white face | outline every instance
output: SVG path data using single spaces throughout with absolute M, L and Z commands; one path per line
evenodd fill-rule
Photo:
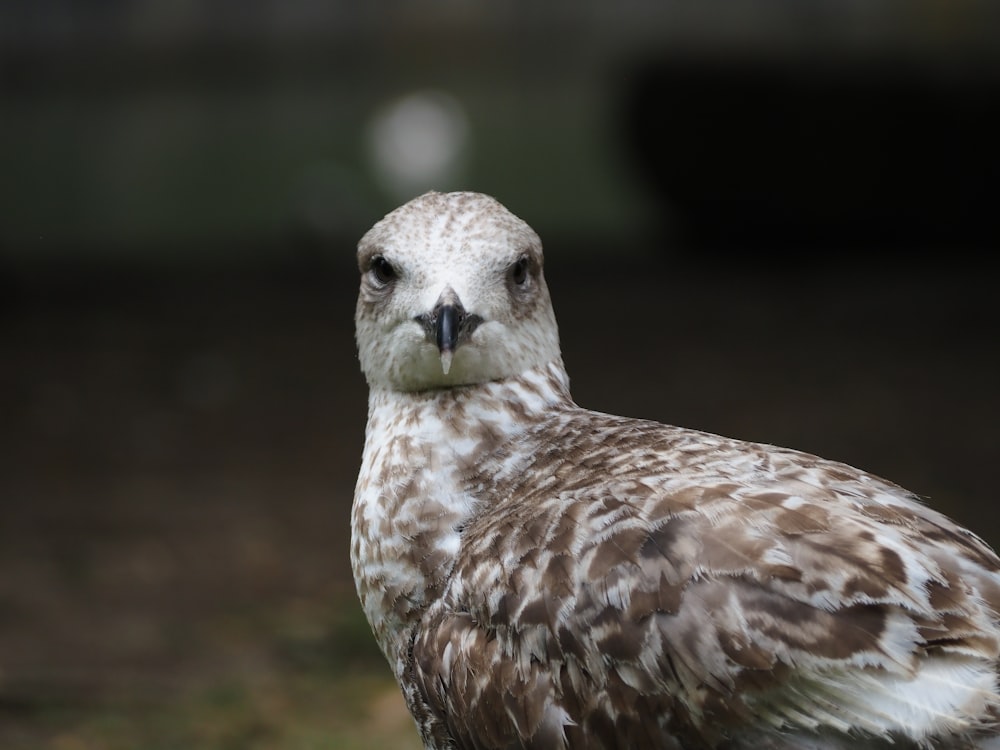
M 558 332 L 543 276 L 541 243 L 533 230 L 492 198 L 476 193 L 427 193 L 388 214 L 360 240 L 358 251 L 361 285 L 356 311 L 356 333 L 361 365 L 371 388 L 412 391 L 500 380 L 559 357 Z M 460 309 L 454 347 L 440 347 L 439 312 L 444 304 Z

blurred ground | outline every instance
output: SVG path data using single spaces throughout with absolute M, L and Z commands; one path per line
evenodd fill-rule
M 354 354 L 352 331 L 355 273 L 347 250 L 342 261 L 302 268 L 117 270 L 20 268 L 8 274 L 0 319 L 0 746 L 11 750 L 113 748 L 417 748 L 416 735 L 356 604 L 348 564 L 348 515 L 363 436 L 366 391 Z M 578 266 L 555 239 L 547 270 L 576 397 L 582 405 L 796 447 L 853 463 L 899 482 L 973 527 L 994 544 L 1000 541 L 993 482 L 998 417 L 995 277 L 963 260 L 827 260 L 790 269 L 777 260 L 695 264 L 656 254 L 616 267 L 596 251 Z

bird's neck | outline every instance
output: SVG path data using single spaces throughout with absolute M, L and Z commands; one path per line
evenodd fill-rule
M 379 643 L 399 675 L 405 656 L 405 631 L 414 626 L 430 603 L 442 593 L 460 546 L 462 527 L 476 510 L 478 498 L 470 488 L 470 469 L 501 453 L 509 441 L 562 408 L 572 405 L 566 374 L 560 358 L 506 380 L 440 390 L 411 393 L 375 390 L 370 393 L 366 440 L 352 514 L 352 565 L 359 596 Z M 516 471 L 518 467 L 504 466 L 502 471 Z

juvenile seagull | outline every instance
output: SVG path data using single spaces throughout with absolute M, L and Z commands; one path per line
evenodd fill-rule
M 477 193 L 427 193 L 385 216 L 360 240 L 358 254 L 361 282 L 355 320 L 360 362 L 370 388 L 366 441 L 352 514 L 352 562 L 359 598 L 428 749 L 559 748 L 771 748 L 999 748 L 1000 560 L 984 542 L 894 484 L 846 465 L 786 449 L 582 409 L 571 400 L 537 234 L 493 199 Z

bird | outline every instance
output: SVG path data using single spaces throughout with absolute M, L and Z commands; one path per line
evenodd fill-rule
M 428 750 L 664 748 L 674 750 L 830 750 L 846 748 L 1000 749 L 1000 560 L 987 543 L 900 486 L 860 469 L 800 451 L 582 408 L 571 397 L 538 234 L 493 197 L 473 192 L 427 192 L 385 215 L 357 243 L 360 286 L 355 313 L 357 356 L 369 390 L 364 446 L 351 514 L 351 562 L 358 598 Z

